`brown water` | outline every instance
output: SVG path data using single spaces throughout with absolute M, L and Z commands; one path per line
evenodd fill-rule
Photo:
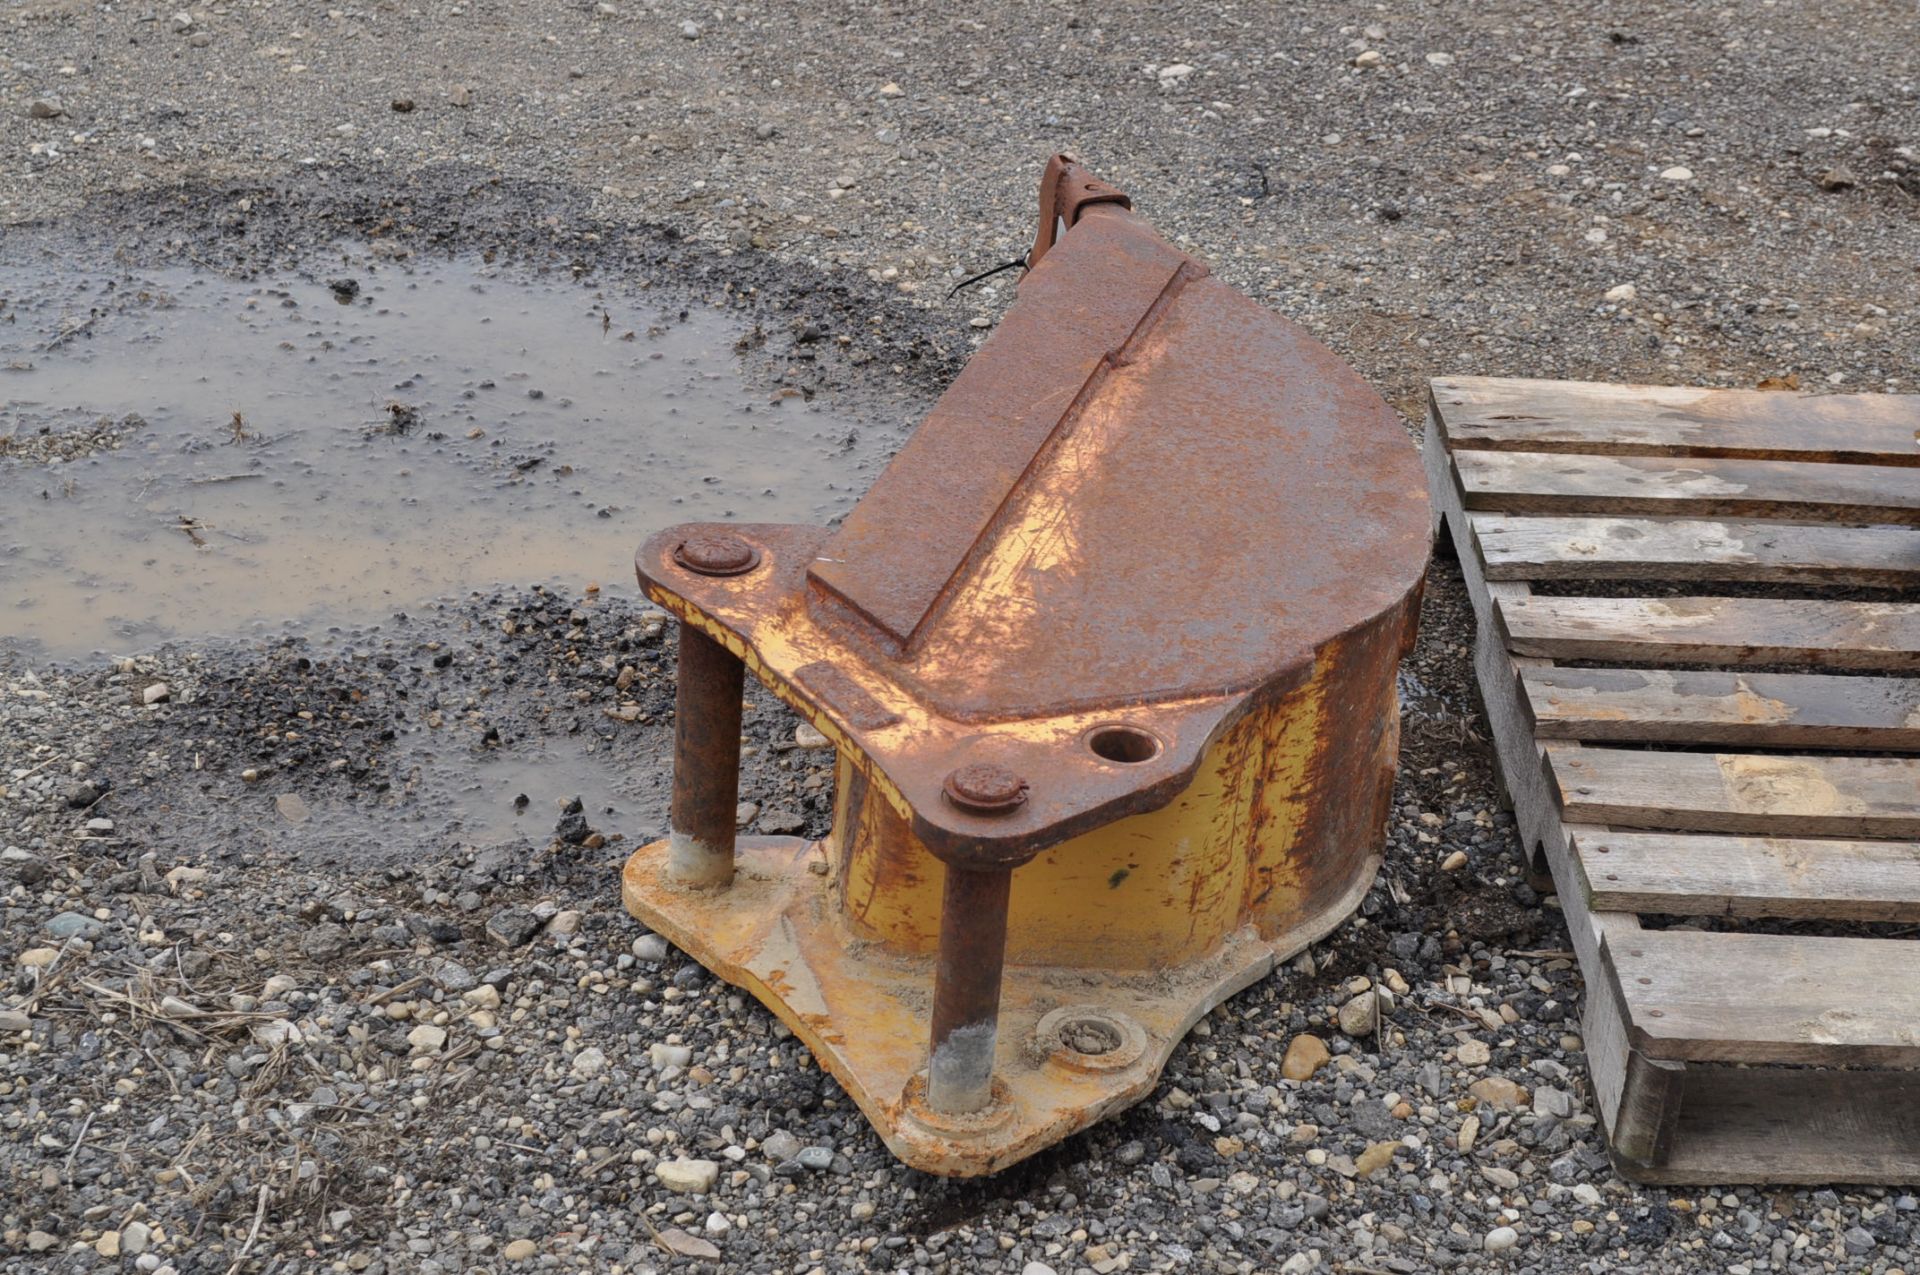
M 0 261 L 0 404 L 0 477 L 0 641 L 60 655 L 129 651 L 174 638 L 278 631 L 311 622 L 359 621 L 470 588 L 538 582 L 632 593 L 632 550 L 657 527 L 692 518 L 823 522 L 848 508 L 900 440 L 898 430 L 855 429 L 830 413 L 745 382 L 733 349 L 743 331 L 725 315 L 663 303 L 656 295 L 465 258 L 397 264 L 350 254 L 306 278 L 240 280 L 186 269 L 90 271 L 52 254 Z M 76 431 L 132 413 L 144 419 L 118 449 L 47 464 L 32 435 Z M 346 300 L 328 281 L 356 281 Z

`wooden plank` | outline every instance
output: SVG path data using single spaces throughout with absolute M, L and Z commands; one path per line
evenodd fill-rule
M 1613 829 L 1572 833 L 1570 839 L 1584 877 L 1589 904 L 1595 909 L 1684 916 L 1784 917 L 1887 922 L 1920 921 L 1920 841 L 1825 840 L 1635 832 Z
M 1510 655 L 1496 634 L 1499 609 L 1525 601 L 1529 590 L 1523 583 L 1488 583 L 1472 550 L 1472 536 L 1440 428 L 1430 419 L 1424 450 L 1433 504 L 1448 527 L 1476 619 L 1473 658 L 1494 741 L 1499 768 L 1506 782 L 1527 860 L 1544 859 L 1553 878 L 1571 940 L 1588 981 L 1581 1027 L 1596 1109 L 1610 1137 L 1640 1158 L 1660 1158 L 1672 1134 L 1672 1077 L 1670 1067 L 1631 1066 L 1626 1024 L 1617 989 L 1598 977 L 1604 944 L 1639 931 L 1639 921 L 1629 913 L 1598 913 L 1589 909 L 1559 816 L 1545 754 L 1529 730 L 1522 706 L 1516 667 L 1539 665 L 1541 661 Z M 1629 1086 L 1630 1072 L 1641 1083 Z
M 1430 381 L 1431 403 L 1454 450 L 1481 449 L 1575 452 L 1618 455 L 1718 456 L 1906 466 L 1920 465 L 1920 396 L 1855 394 L 1818 396 L 1770 392 L 1496 378 L 1450 377 Z
M 1920 678 L 1622 669 L 1574 669 L 1550 667 L 1521 672 L 1535 737 L 1603 742 L 1665 742 L 1762 747 L 1806 747 L 1893 751 L 1920 748 Z
M 1647 579 L 1901 587 L 1920 583 L 1920 530 L 1902 527 L 1845 527 L 1757 521 L 1528 516 L 1479 513 L 1469 517 L 1489 580 L 1624 580 Z
M 1920 1181 L 1920 1072 L 1714 1066 L 1696 1063 L 1687 1065 L 1670 1152 L 1663 1163 L 1653 1166 L 1619 1163 L 1622 1173 L 1637 1181 L 1654 1183 L 1729 1184 L 1752 1183 L 1823 1185 L 1837 1182 L 1905 1185 Z
M 1609 944 L 1604 954 L 1627 1007 L 1633 1046 L 1658 1059 L 1742 1063 L 1782 1063 L 1920 1067 L 1920 942 L 1894 939 L 1816 937 L 1681 930 L 1643 930 L 1618 944 Z
M 1738 666 L 1812 664 L 1833 668 L 1920 671 L 1920 604 L 1700 597 L 1646 598 L 1553 597 L 1534 595 L 1498 601 L 1495 617 L 1506 645 L 1517 655 L 1563 660 L 1597 660 L 1642 663 L 1707 663 Z
M 1563 453 L 1468 451 L 1453 455 L 1467 509 L 1514 513 L 1740 517 L 1834 522 L 1920 524 L 1920 477 L 1901 467 L 1739 459 L 1571 455 Z
M 1873 758 L 1707 753 L 1553 746 L 1547 752 L 1565 823 L 1607 823 L 1620 827 L 1794 837 L 1920 838 L 1920 758 Z

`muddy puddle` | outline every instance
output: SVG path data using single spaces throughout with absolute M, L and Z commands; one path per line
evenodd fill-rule
M 900 426 L 853 425 L 824 408 L 746 381 L 734 349 L 744 332 L 729 318 L 648 291 L 467 257 L 394 263 L 349 251 L 282 278 L 239 279 L 187 269 L 100 268 L 39 248 L 0 256 L 0 642 L 63 657 L 134 651 L 166 640 L 261 633 L 374 619 L 430 599 L 503 583 L 632 591 L 632 550 L 655 527 L 690 518 L 822 522 L 849 508 L 903 437 Z

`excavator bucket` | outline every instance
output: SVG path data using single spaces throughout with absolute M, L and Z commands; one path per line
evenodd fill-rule
M 624 902 L 633 915 L 774 1011 L 843 1085 L 902 1162 L 937 1175 L 990 1174 L 1141 1099 L 1196 1019 L 1349 916 L 1376 875 L 1398 744 L 1395 669 L 1414 632 L 1432 525 L 1418 456 L 1390 408 L 1319 342 L 1225 286 L 1136 217 L 1126 196 L 1058 155 L 1042 179 L 1039 232 L 1006 317 L 841 527 L 687 524 L 655 534 L 636 556 L 644 592 L 681 621 L 671 836 L 637 851 L 624 868 Z M 826 839 L 736 836 L 742 683 L 748 669 L 837 749 L 834 825 Z

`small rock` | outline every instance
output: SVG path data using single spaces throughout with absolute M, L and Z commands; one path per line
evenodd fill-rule
M 752 823 L 759 813 L 760 808 L 758 803 L 749 801 L 739 803 L 736 808 L 736 827 L 744 828 Z
M 1849 1253 L 1856 1255 L 1862 1255 L 1872 1250 L 1877 1244 L 1876 1238 L 1862 1227 L 1856 1225 L 1846 1230 L 1842 1237 L 1843 1244 Z
M 24 950 L 16 960 L 21 967 L 43 969 L 52 965 L 59 956 L 59 949 L 51 947 L 37 947 Z
M 168 684 L 161 682 L 148 685 L 142 693 L 142 703 L 149 706 L 170 700 L 171 692 Z
M 419 1024 L 408 1033 L 407 1040 L 415 1054 L 430 1054 L 439 1052 L 444 1046 L 447 1039 L 446 1029 L 429 1024 Z
M 833 745 L 827 736 L 809 723 L 802 722 L 796 727 L 793 740 L 799 749 L 812 751 L 830 749 Z
M 1517 1245 L 1519 1238 L 1517 1231 L 1510 1226 L 1501 1226 L 1490 1231 L 1485 1238 L 1484 1245 L 1487 1252 L 1501 1252 L 1511 1249 Z
M 351 944 L 351 937 L 345 928 L 331 922 L 323 922 L 309 930 L 302 938 L 301 946 L 306 955 L 314 959 L 323 961 L 335 958 L 344 953 Z
M 1476 1039 L 1469 1039 L 1460 1043 L 1456 1051 L 1457 1061 L 1464 1066 L 1483 1066 L 1491 1060 L 1491 1048 L 1483 1041 Z
M 186 887 L 206 884 L 210 874 L 207 869 L 182 865 L 169 870 L 163 879 L 171 891 L 176 894 Z
M 905 96 L 905 91 L 898 83 L 890 82 L 882 86 L 879 92 L 880 96 L 887 98 L 899 98 Z
M 494 914 L 487 922 L 485 927 L 487 934 L 503 947 L 516 947 L 528 942 L 541 927 L 543 920 L 528 908 L 515 905 Z
M 780 1162 L 792 1159 L 799 1153 L 802 1145 L 795 1136 L 784 1130 L 777 1130 L 766 1138 L 761 1145 L 762 1152 L 770 1159 Z
M 282 793 L 275 798 L 275 806 L 278 813 L 290 823 L 297 824 L 303 823 L 310 817 L 310 810 L 302 798 L 292 793 Z
M 568 844 L 579 845 L 585 842 L 592 832 L 584 813 L 583 801 L 577 795 L 567 803 L 556 826 L 555 833 L 560 840 Z
M 478 1009 L 495 1010 L 503 1003 L 499 989 L 491 984 L 482 983 L 460 994 L 464 1002 Z
M 1297 1081 L 1303 1081 L 1311 1077 L 1330 1060 L 1331 1054 L 1326 1042 L 1314 1035 L 1303 1034 L 1295 1036 L 1289 1043 L 1281 1065 L 1281 1073 L 1284 1078 Z
M 1038 1261 L 1030 1261 L 1022 1268 L 1021 1275 L 1057 1275 L 1055 1268 Z
M 166 1017 L 174 1019 L 183 1019 L 197 1016 L 200 1012 L 198 1007 L 178 997 L 167 995 L 160 1000 L 160 1012 Z
M 171 29 L 178 34 L 184 34 L 191 31 L 195 24 L 191 13 L 184 11 L 177 11 L 171 18 Z
M 1379 995 L 1375 990 L 1370 989 L 1353 997 L 1340 1007 L 1337 1018 L 1340 1030 L 1349 1037 L 1359 1038 L 1371 1035 L 1379 1026 Z
M 1400 1147 L 1399 1142 L 1383 1141 L 1370 1144 L 1355 1160 L 1355 1169 L 1360 1176 L 1369 1177 L 1390 1164 L 1394 1154 Z
M 124 1226 L 120 1233 L 121 1250 L 124 1254 L 138 1256 L 146 1250 L 151 1238 L 151 1228 L 143 1222 L 133 1221 Z
M 55 119 L 65 116 L 67 112 L 63 105 L 52 99 L 35 99 L 28 105 L 28 114 L 31 118 L 40 119 Z
M 48 876 L 50 868 L 45 860 L 17 847 L 9 846 L 0 851 L 0 871 L 27 885 L 37 884 Z
M 794 1158 L 803 1168 L 814 1171 L 824 1171 L 832 1166 L 834 1155 L 832 1148 L 823 1146 L 808 1146 L 802 1148 Z
M 1818 179 L 1818 185 L 1823 191 L 1836 192 L 1851 188 L 1857 184 L 1857 180 L 1852 172 L 1844 166 L 1837 166 L 1823 172 Z
M 1604 295 L 1604 300 L 1611 303 L 1621 303 L 1633 301 L 1637 298 L 1637 287 L 1632 283 L 1623 283 L 1610 288 Z
M 1565 1091 L 1549 1086 L 1539 1086 L 1533 1094 L 1533 1109 L 1536 1115 L 1547 1115 L 1564 1120 L 1572 1114 L 1573 1106 L 1572 1096 Z
M 670 1190 L 686 1194 L 704 1194 L 710 1191 L 717 1180 L 719 1167 L 715 1161 L 700 1159 L 677 1159 L 662 1162 L 656 1166 L 654 1172 L 657 1179 Z
M 109 1230 L 100 1235 L 93 1247 L 100 1256 L 110 1258 L 118 1257 L 121 1252 L 121 1237 L 119 1232 L 115 1230 Z
M 804 816 L 788 809 L 774 808 L 765 810 L 760 816 L 759 827 L 762 832 L 778 835 L 798 833 L 805 829 L 806 822 Z
M 689 40 L 697 40 L 702 33 L 702 28 L 700 24 L 689 19 L 681 22 L 679 28 L 680 33 L 683 38 Z
M 1362 68 L 1374 68 L 1382 65 L 1386 59 L 1378 50 L 1368 49 L 1357 55 L 1353 60 L 1353 65 Z
M 538 1245 L 530 1239 L 520 1238 L 509 1242 L 502 1251 L 503 1259 L 512 1262 L 524 1262 L 534 1257 L 538 1252 Z
M 1464 851 L 1454 850 L 1443 859 L 1440 865 L 1442 871 L 1455 872 L 1467 866 L 1469 859 Z
M 0 1009 L 0 1033 L 17 1033 L 31 1030 L 32 1020 L 28 1014 L 17 1009 Z
M 416 108 L 416 103 L 412 98 L 394 98 L 390 103 L 390 109 L 397 113 L 412 113 Z
M 27 1246 L 30 1252 L 44 1252 L 58 1243 L 57 1237 L 49 1233 L 39 1230 L 31 1230 L 27 1236 Z
M 635 939 L 631 946 L 631 951 L 636 961 L 647 964 L 656 964 L 665 960 L 669 951 L 669 944 L 663 936 L 656 934 L 647 934 Z
M 583 922 L 584 915 L 582 911 L 570 909 L 558 912 L 548 922 L 546 928 L 548 933 L 563 936 L 571 935 L 578 932 Z
M 607 1070 L 608 1060 L 604 1052 L 596 1047 L 589 1047 L 578 1051 L 574 1056 L 570 1068 L 576 1076 L 589 1079 L 599 1075 Z
M 1425 60 L 1428 64 L 1437 67 L 1445 67 L 1453 65 L 1456 57 L 1450 52 L 1437 51 L 1426 53 Z
M 1525 1088 L 1510 1080 L 1497 1076 L 1490 1076 L 1477 1081 L 1469 1089 L 1469 1093 L 1484 1105 L 1503 1110 L 1519 1110 L 1527 1106 L 1528 1094 Z
M 1684 166 L 1676 165 L 1663 170 L 1659 175 L 1662 180 L 1677 182 L 1683 182 L 1692 180 L 1694 176 L 1692 170 Z
M 717 1260 L 721 1255 L 721 1250 L 708 1240 L 692 1235 L 677 1227 L 670 1227 L 659 1232 L 660 1242 L 674 1253 L 684 1257 L 709 1260 Z
M 655 1043 L 649 1047 L 649 1057 L 656 1069 L 663 1070 L 671 1066 L 686 1068 L 691 1063 L 692 1051 L 689 1047 Z
M 88 935 L 98 932 L 102 927 L 100 922 L 94 918 L 84 914 L 69 911 L 60 913 L 48 921 L 45 928 L 47 934 L 53 938 L 63 940 L 71 937 Z

